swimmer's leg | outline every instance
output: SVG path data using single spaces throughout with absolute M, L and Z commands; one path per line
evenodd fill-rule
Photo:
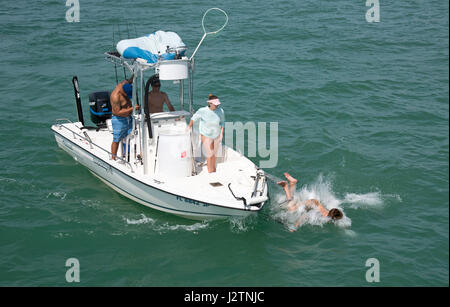
M 296 194 L 295 193 L 296 184 L 298 183 L 298 180 L 291 176 L 289 173 L 285 172 L 284 174 L 289 183 L 290 194 L 292 195 Z
M 288 183 L 285 181 L 280 181 L 276 183 L 281 186 L 282 186 L 285 192 L 287 200 L 291 200 L 292 199 L 292 195 L 288 186 Z

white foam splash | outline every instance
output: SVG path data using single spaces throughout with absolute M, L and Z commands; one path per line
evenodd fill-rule
M 382 196 L 385 198 L 393 198 L 397 200 L 398 202 L 402 202 L 402 197 L 401 199 L 400 195 L 396 194 L 387 194 Z
M 311 199 L 316 199 L 328 210 L 336 208 L 343 212 L 343 218 L 334 222 L 335 226 L 346 228 L 351 226 L 351 219 L 347 217 L 341 205 L 342 201 L 333 194 L 331 178 L 325 179 L 321 173 L 315 182 L 309 185 L 302 186 L 301 190 L 295 193 L 295 199 L 300 202 Z M 300 219 L 301 223 L 299 227 L 306 225 L 322 226 L 331 221 L 330 217 L 324 217 L 319 211 L 314 209 L 308 210 L 305 205 L 301 205 L 294 211 L 290 213 L 287 209 L 287 203 L 280 206 L 276 206 L 272 213 L 273 217 L 284 224 L 289 229 L 294 229 L 295 225 Z M 285 199 L 285 195 L 280 193 L 277 197 L 278 203 L 280 203 Z
M 149 223 L 154 224 L 155 222 L 155 220 L 147 217 L 143 214 L 141 214 L 141 218 L 136 220 L 125 218 L 127 224 L 130 225 L 136 225 L 147 224 Z
M 360 209 L 362 208 L 367 209 L 369 208 L 374 209 L 378 209 L 382 208 L 385 204 L 384 200 L 391 198 L 399 202 L 403 202 L 399 194 L 386 194 L 384 195 L 380 192 L 371 192 L 363 194 L 350 193 L 346 193 L 344 199 L 340 202 L 344 205 L 350 204 L 347 208 L 356 209 Z
M 200 222 L 190 225 L 170 225 L 167 223 L 161 225 L 154 228 L 155 231 L 174 231 L 181 230 L 195 233 L 200 230 L 208 228 L 209 224 L 210 223 L 204 222 Z
M 344 229 L 344 234 L 352 238 L 354 238 L 358 235 L 357 234 L 355 231 L 348 229 Z
M 15 179 L 3 177 L 0 177 L 0 182 L 3 181 L 8 182 L 6 183 L 17 182 L 17 180 Z
M 254 220 L 254 216 L 250 215 L 250 216 L 243 218 L 245 217 L 235 217 L 229 218 L 229 220 L 230 230 L 235 233 L 239 233 L 246 232 L 253 228 L 254 224 L 255 226 Z
M 379 206 L 383 204 L 382 198 L 380 192 L 370 192 L 372 193 L 361 194 L 351 193 L 347 193 L 343 201 L 344 203 L 348 203 L 352 204 L 351 208 L 357 208 L 367 206 Z
M 66 198 L 67 194 L 63 192 L 50 192 L 52 193 L 48 193 L 46 197 L 47 199 L 52 196 L 56 198 L 60 198 L 58 199 L 63 200 Z
M 57 233 L 52 235 L 53 238 L 60 239 L 71 237 L 72 235 L 68 233 L 59 232 Z
M 85 206 L 92 208 L 98 208 L 101 204 L 101 202 L 97 200 L 92 200 L 86 199 L 88 200 L 81 200 L 81 203 Z

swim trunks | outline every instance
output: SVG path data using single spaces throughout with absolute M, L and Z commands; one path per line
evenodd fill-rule
M 127 117 L 122 117 L 113 115 L 111 120 L 112 124 L 113 132 L 113 142 L 118 142 L 129 135 L 131 133 L 133 125 L 132 124 L 132 118 L 131 116 Z

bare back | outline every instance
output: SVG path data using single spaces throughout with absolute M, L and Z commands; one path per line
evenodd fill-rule
M 170 111 L 174 111 L 174 109 L 172 105 L 171 105 L 167 95 L 165 92 L 159 92 L 151 91 L 149 92 L 148 103 L 150 113 L 156 113 L 163 112 L 164 110 L 164 103 L 166 103 Z

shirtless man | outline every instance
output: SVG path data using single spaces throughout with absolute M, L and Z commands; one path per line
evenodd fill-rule
M 164 92 L 160 91 L 161 84 L 159 78 L 155 78 L 151 83 L 152 89 L 149 93 L 148 98 L 148 104 L 150 113 L 156 113 L 163 112 L 163 107 L 165 102 L 166 103 L 169 110 L 170 111 L 175 111 L 174 107 L 171 104 L 167 94 Z
M 131 115 L 133 111 L 132 103 L 130 99 L 132 96 L 132 89 L 133 75 L 129 80 L 124 80 L 117 85 L 111 94 L 110 99 L 111 104 L 112 108 L 112 119 L 113 137 L 113 141 L 111 147 L 112 159 L 115 160 L 119 145 L 120 141 L 131 133 L 132 125 L 132 117 Z M 139 106 L 136 106 L 136 109 L 139 109 Z
M 338 209 L 334 208 L 327 210 L 319 201 L 315 199 L 311 199 L 303 201 L 298 201 L 294 200 L 293 195 L 295 192 L 295 187 L 298 181 L 297 179 L 293 178 L 287 171 L 284 175 L 288 181 L 281 181 L 276 183 L 281 186 L 282 186 L 286 193 L 286 197 L 289 202 L 287 207 L 289 212 L 293 212 L 297 210 L 300 205 L 304 205 L 308 209 L 312 209 L 316 208 L 320 212 L 323 217 L 330 217 L 333 221 L 343 218 L 343 213 Z M 296 222 L 295 226 L 290 227 L 290 231 L 295 231 L 302 223 L 305 217 L 301 216 Z

